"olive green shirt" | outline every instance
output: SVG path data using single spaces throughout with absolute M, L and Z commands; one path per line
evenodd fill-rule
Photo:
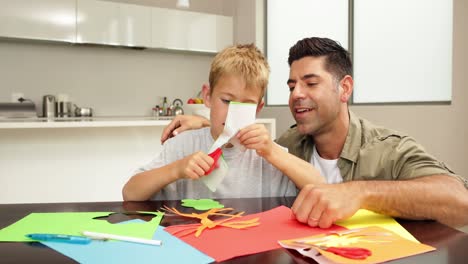
M 356 180 L 397 180 L 412 179 L 418 177 L 432 175 L 447 175 L 455 177 L 461 180 L 468 190 L 468 180 L 466 176 L 463 177 L 455 174 L 447 166 L 425 151 L 423 147 L 419 144 L 411 137 L 395 131 L 381 127 L 379 127 L 349 111 L 350 121 L 349 129 L 344 146 L 337 163 L 344 182 Z M 292 127 L 281 136 L 276 142 L 281 145 L 288 148 L 290 153 L 302 159 L 310 162 L 313 151 L 314 142 L 312 137 L 307 135 L 301 135 L 298 131 L 296 127 Z

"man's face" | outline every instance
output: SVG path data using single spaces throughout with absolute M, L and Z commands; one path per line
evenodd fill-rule
M 205 94 L 205 105 L 210 108 L 211 134 L 215 140 L 222 133 L 227 115 L 229 105 L 231 101 L 257 104 L 257 113 L 261 110 L 263 103 L 260 99 L 261 97 L 261 92 L 260 88 L 252 87 L 247 88 L 244 80 L 243 79 L 233 75 L 229 75 L 220 77 L 210 96 L 208 89 Z
M 335 81 L 331 73 L 325 70 L 325 57 L 316 57 L 308 56 L 295 61 L 291 64 L 288 85 L 290 90 L 289 105 L 292 114 L 297 124 L 298 131 L 302 134 L 314 135 L 314 136 L 325 133 L 333 129 L 334 123 L 338 122 L 337 119 L 342 106 L 340 99 L 342 91 L 338 81 Z

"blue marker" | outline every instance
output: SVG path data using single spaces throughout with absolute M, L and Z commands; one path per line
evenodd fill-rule
M 93 240 L 87 237 L 59 234 L 45 234 L 35 233 L 33 234 L 27 234 L 26 236 L 34 240 L 42 241 L 55 242 L 62 242 L 76 244 L 88 244 Z

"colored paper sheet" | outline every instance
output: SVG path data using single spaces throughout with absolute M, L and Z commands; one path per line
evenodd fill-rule
M 387 229 L 375 226 L 356 229 L 350 229 L 343 235 L 318 235 L 306 237 L 302 237 L 289 240 L 278 241 L 283 247 L 296 250 L 303 255 L 314 259 L 320 263 L 351 263 L 379 263 L 410 256 L 436 250 L 433 247 L 406 239 Z M 371 255 L 363 259 L 353 259 L 344 257 L 313 246 L 312 244 L 328 247 L 354 247 L 363 248 L 371 251 Z M 320 258 L 316 258 L 316 251 L 319 251 L 326 259 Z M 315 250 L 304 250 L 312 247 Z M 305 244 L 300 246 L 298 242 Z M 354 230 L 354 233 L 347 233 Z
M 346 220 L 338 221 L 334 224 L 344 227 L 348 229 L 352 229 L 365 227 L 372 226 L 378 226 L 392 231 L 402 237 L 412 241 L 417 242 L 419 241 L 415 238 L 395 220 L 392 217 L 376 213 L 368 210 L 360 209 L 350 218 Z
M 245 149 L 234 136 L 236 135 L 239 130 L 251 124 L 255 123 L 257 105 L 255 104 L 234 102 L 230 102 L 225 122 L 224 129 L 222 132 L 213 144 L 208 152 L 210 153 L 227 143 L 230 142 L 236 147 L 243 149 Z M 227 173 L 227 164 L 223 163 L 223 159 L 220 159 L 220 167 L 201 179 L 210 190 L 214 192 Z
M 325 232 L 332 231 L 346 230 L 345 228 L 335 225 L 327 229 L 313 228 L 299 222 L 293 217 L 291 209 L 284 206 L 280 206 L 271 210 L 234 219 L 234 221 L 241 221 L 255 218 L 259 218 L 260 225 L 253 227 L 241 230 L 224 227 L 218 227 L 204 230 L 200 236 L 196 237 L 192 234 L 181 237 L 181 239 L 199 250 L 212 257 L 217 261 L 223 261 L 235 257 L 267 251 L 279 248 L 278 240 L 318 234 Z M 187 224 L 183 226 L 169 226 L 164 229 L 170 233 L 177 235 L 177 231 L 186 228 Z
M 70 244 L 57 242 L 40 242 L 43 244 L 80 263 L 100 264 L 103 263 L 123 264 L 136 262 L 141 263 L 209 263 L 215 261 L 213 259 L 168 233 L 162 229 L 157 229 L 152 239 L 157 239 L 163 241 L 161 246 L 147 245 L 127 242 L 115 241 L 93 241 L 89 244 L 85 245 Z M 124 225 L 133 224 L 141 224 L 142 220 L 131 220 L 130 223 L 120 224 Z
M 137 237 L 142 238 L 151 238 L 159 225 L 164 213 L 146 212 L 138 212 L 140 213 L 156 215 L 149 222 L 139 223 L 132 223 L 124 225 L 112 224 L 106 220 L 92 219 L 98 217 L 104 217 L 113 213 L 111 212 L 61 212 L 59 213 L 32 213 L 9 226 L 0 230 L 0 241 L 21 242 L 29 242 L 35 241 L 25 236 L 26 234 L 35 233 L 67 234 L 80 236 L 82 231 L 87 231 Z
M 214 208 L 224 208 L 224 205 L 220 203 L 217 201 L 210 199 L 183 199 L 182 201 L 181 199 L 182 205 L 182 206 L 187 207 L 191 207 L 197 210 L 208 210 Z

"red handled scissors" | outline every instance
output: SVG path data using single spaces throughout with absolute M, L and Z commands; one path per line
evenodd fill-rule
M 372 253 L 369 249 L 357 247 L 330 247 L 315 245 L 311 246 L 316 247 L 325 251 L 330 252 L 343 257 L 351 259 L 366 259 L 367 257 L 372 255 Z
M 209 170 L 205 172 L 205 175 L 207 175 L 211 173 L 215 168 L 217 168 L 218 161 L 222 154 L 222 150 L 221 148 L 217 148 L 217 149 L 210 153 L 208 155 L 214 159 L 214 163 L 212 165 L 209 169 Z

